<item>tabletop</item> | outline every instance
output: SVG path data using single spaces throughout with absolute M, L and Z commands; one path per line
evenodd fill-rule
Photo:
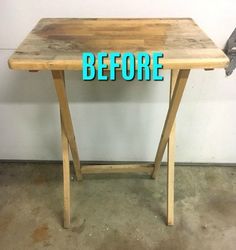
M 158 19 L 154 18 L 144 19 L 125 19 L 103 18 L 88 19 L 74 18 L 43 18 L 38 23 L 35 28 L 31 31 L 9 59 L 9 67 L 13 69 L 30 70 L 82 70 L 82 52 L 91 52 L 95 53 L 103 51 L 108 52 L 130 52 L 134 53 L 141 52 L 145 52 L 150 53 L 159 51 L 163 52 L 164 56 L 160 61 L 164 68 L 169 69 L 215 68 L 224 68 L 228 63 L 228 58 L 199 27 L 191 18 L 178 18 L 172 19 L 168 18 Z

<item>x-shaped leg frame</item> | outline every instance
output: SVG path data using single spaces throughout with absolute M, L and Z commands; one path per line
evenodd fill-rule
M 152 177 L 156 178 L 167 144 L 168 144 L 168 161 L 167 184 L 168 195 L 167 202 L 167 225 L 174 225 L 174 153 L 175 143 L 174 139 L 175 135 L 175 119 L 188 77 L 190 70 L 183 69 L 185 70 L 171 70 L 170 99 L 169 107 L 162 133 L 155 160 L 154 167 L 149 164 L 141 165 L 138 164 L 130 165 L 87 166 L 87 168 L 83 168 L 83 173 L 119 172 L 142 172 L 151 173 Z M 82 179 L 82 176 L 78 151 L 75 139 L 70 111 L 66 94 L 64 72 L 63 70 L 56 70 L 52 72 L 54 83 L 58 98 L 60 108 L 61 122 L 62 153 L 63 159 L 63 172 L 64 194 L 64 227 L 67 228 L 70 226 L 70 178 L 69 155 L 69 148 L 70 148 L 73 160 L 76 176 L 78 180 Z

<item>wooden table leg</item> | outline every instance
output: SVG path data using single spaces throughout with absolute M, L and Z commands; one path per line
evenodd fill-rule
M 175 121 L 170 132 L 168 143 L 167 150 L 167 224 L 170 225 L 174 225 L 174 178 L 175 158 Z M 169 97 L 169 105 L 171 102 L 171 100 L 179 72 L 179 70 L 171 70 L 170 92 Z
M 80 163 L 77 146 L 76 143 L 74 133 L 72 122 L 71 115 L 70 116 L 69 106 L 66 94 L 64 76 L 64 71 L 60 70 L 53 70 L 52 73 L 53 79 L 57 94 L 60 107 L 61 115 L 64 126 L 65 133 L 69 144 L 74 164 L 75 172 L 78 180 L 82 179 L 80 164 Z
M 171 101 L 163 129 L 160 141 L 155 160 L 155 165 L 154 170 L 152 176 L 152 178 L 156 178 L 157 174 L 157 170 L 160 168 L 161 160 L 162 160 L 165 149 L 168 142 L 170 133 L 175 120 L 176 115 L 183 93 L 188 77 L 190 70 L 186 69 L 179 71 L 176 83 Z
M 69 144 L 66 136 L 65 131 L 64 125 L 62 119 L 62 114 L 61 117 L 61 136 L 62 148 L 63 168 L 63 181 L 64 201 L 64 228 L 69 228 L 70 226 L 70 172 L 69 153 Z

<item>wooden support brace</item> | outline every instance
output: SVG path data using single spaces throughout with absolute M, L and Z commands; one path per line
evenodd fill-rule
M 177 78 L 176 83 L 171 101 L 163 129 L 161 137 L 156 156 L 155 161 L 155 165 L 154 170 L 152 176 L 152 178 L 156 179 L 158 169 L 160 168 L 161 160 L 162 160 L 165 149 L 168 142 L 170 133 L 175 120 L 176 115 L 183 93 L 188 77 L 190 70 L 180 70 Z
M 64 200 L 64 228 L 69 228 L 70 226 L 70 172 L 69 153 L 69 146 L 68 141 L 66 136 L 65 131 L 64 125 L 62 119 L 62 115 L 61 117 L 61 135 L 62 149 L 63 169 L 63 180 Z
M 90 174 L 109 173 L 146 173 L 151 175 L 153 171 L 154 167 L 154 164 L 113 164 L 111 165 L 108 164 L 104 165 L 86 165 L 82 166 L 81 170 L 82 174 Z
M 167 225 L 174 225 L 174 186 L 175 156 L 175 121 L 170 132 L 168 143 L 167 150 Z M 169 104 L 170 104 L 177 79 L 179 71 L 180 70 L 171 70 L 170 92 L 169 97 Z
M 72 122 L 71 115 L 70 116 L 69 106 L 66 94 L 64 76 L 64 71 L 60 70 L 53 70 L 52 73 L 53 78 L 56 91 L 60 107 L 61 115 L 64 128 L 67 139 L 69 143 L 70 148 L 73 160 L 74 166 L 75 171 L 77 179 L 78 180 L 82 179 L 82 177 L 80 167 L 80 163 L 77 146 L 76 143 L 74 133 Z

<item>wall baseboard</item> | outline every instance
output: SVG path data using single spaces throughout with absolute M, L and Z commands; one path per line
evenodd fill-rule
M 225 163 L 213 162 L 215 163 L 207 162 L 177 162 L 176 161 L 175 166 L 195 167 L 236 167 L 236 163 Z M 0 164 L 46 164 L 62 164 L 62 161 L 56 160 L 27 160 L 7 159 L 0 159 Z M 81 161 L 82 166 L 83 165 L 93 165 L 93 164 L 98 165 L 111 164 L 109 165 L 122 164 L 151 164 L 154 162 L 146 161 Z M 167 162 L 162 162 L 161 165 L 163 166 L 167 166 Z M 69 164 L 73 164 L 71 160 Z

